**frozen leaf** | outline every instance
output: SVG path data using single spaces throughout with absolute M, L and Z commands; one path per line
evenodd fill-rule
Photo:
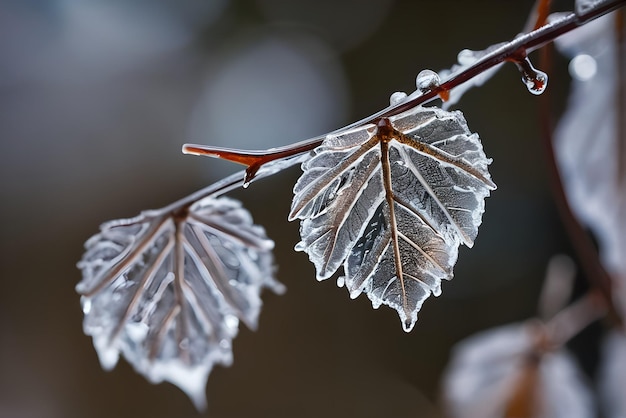
M 416 107 L 408 111 L 373 124 L 329 135 L 315 151 L 313 157 L 302 164 L 303 173 L 295 186 L 290 219 L 301 218 L 301 241 L 295 249 L 306 252 L 316 267 L 318 280 L 328 279 L 343 265 L 346 286 L 353 298 L 365 291 L 375 308 L 385 304 L 397 310 L 407 332 L 413 327 L 422 303 L 431 294 L 440 295 L 442 279 L 451 279 L 460 242 L 472 247 L 484 209 L 484 199 L 495 186 L 487 170 L 490 160 L 486 158 L 477 135 L 470 132 L 461 112 L 447 112 L 437 108 Z
M 444 376 L 443 391 L 444 402 L 451 418 L 585 418 L 594 416 L 594 407 L 591 392 L 576 363 L 564 350 L 552 352 L 542 349 L 540 328 L 532 326 L 516 324 L 490 330 L 463 341 L 454 348 L 451 361 Z
M 579 220 L 593 231 L 599 242 L 601 260 L 605 268 L 615 280 L 613 284 L 615 301 L 626 312 L 626 145 L 626 138 L 620 138 L 624 133 L 623 126 L 626 119 L 624 105 L 626 98 L 619 99 L 618 95 L 626 90 L 618 88 L 619 82 L 616 59 L 617 51 L 614 29 L 615 25 L 615 15 L 607 15 L 590 23 L 579 29 L 558 39 L 556 44 L 562 52 L 571 57 L 570 70 L 573 77 L 568 107 L 557 128 L 554 138 L 555 151 L 570 206 Z
M 626 385 L 626 335 L 615 331 L 610 333 L 603 343 L 602 360 L 599 389 L 604 411 L 607 418 L 622 418 L 626 417 L 626 397 L 624 397 Z
M 267 238 L 263 229 L 253 224 L 250 214 L 237 201 L 226 198 L 207 197 L 188 207 L 145 212 L 135 218 L 108 222 L 101 227 L 101 231 L 86 242 L 86 251 L 79 264 L 83 277 L 77 286 L 85 316 L 83 326 L 86 334 L 91 335 L 103 368 L 108 369 L 115 367 L 120 352 L 142 374 L 154 383 L 166 380 L 175 384 L 187 393 L 199 409 L 205 406 L 205 387 L 207 378 L 214 364 L 230 365 L 232 361 L 231 343 L 238 331 L 239 319 L 254 330 L 261 306 L 260 291 L 266 286 L 280 293 L 284 288 L 273 279 L 272 254 L 273 242 Z

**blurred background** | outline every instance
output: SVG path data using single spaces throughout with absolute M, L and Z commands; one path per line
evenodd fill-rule
M 239 0 L 1 0 L 0 5 L 0 337 L 0 417 L 199 417 L 184 393 L 169 384 L 151 385 L 122 360 L 112 372 L 102 371 L 90 339 L 82 334 L 82 314 L 74 287 L 81 277 L 76 267 L 86 241 L 105 220 L 133 216 L 144 209 L 160 207 L 240 169 L 232 164 L 180 154 L 184 142 L 257 149 L 284 145 L 333 130 L 385 107 L 393 91 L 413 92 L 416 73 L 425 68 L 436 70 L 451 67 L 462 48 L 479 49 L 513 38 L 522 28 L 534 1 L 468 1 L 335 0 L 331 1 Z M 550 194 L 538 125 L 538 98 L 528 93 L 514 66 L 506 66 L 482 88 L 471 90 L 459 104 L 472 130 L 480 133 L 498 188 L 486 202 L 486 214 L 474 249 L 462 248 L 453 281 L 444 284 L 442 297 L 428 299 L 411 334 L 404 333 L 395 311 L 384 307 L 375 311 L 364 295 L 353 301 L 332 279 L 319 284 L 305 254 L 292 251 L 299 238 L 297 223 L 287 223 L 292 188 L 300 172 L 296 167 L 234 193 L 275 241 L 278 278 L 289 288 L 285 296 L 267 294 L 257 333 L 242 328 L 234 343 L 234 366 L 215 368 L 208 381 L 208 417 L 438 417 L 441 377 L 454 343 L 480 330 L 533 317 L 546 265 L 552 254 L 571 252 Z M 549 86 L 557 115 L 567 96 L 566 61 L 557 58 Z M 592 365 L 594 352 L 586 353 L 583 334 L 580 359 Z

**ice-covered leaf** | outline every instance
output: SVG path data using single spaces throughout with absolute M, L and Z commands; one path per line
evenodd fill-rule
M 486 158 L 477 135 L 470 132 L 461 112 L 447 112 L 437 108 L 416 107 L 408 111 L 373 124 L 329 135 L 315 151 L 313 157 L 302 164 L 303 173 L 295 186 L 290 219 L 301 218 L 301 241 L 295 249 L 306 252 L 316 267 L 318 280 L 328 279 L 343 265 L 346 286 L 353 298 L 365 291 L 375 308 L 385 303 L 397 310 L 407 332 L 413 327 L 422 303 L 431 294 L 440 295 L 442 279 L 451 279 L 460 242 L 472 247 L 484 209 L 484 199 L 495 186 L 487 170 L 490 160 Z
M 572 357 L 565 351 L 545 351 L 541 346 L 541 330 L 534 326 L 514 324 L 494 329 L 474 336 L 460 343 L 454 348 L 451 361 L 444 375 L 443 398 L 450 418 L 585 418 L 595 416 L 592 394 L 584 377 Z
M 602 364 L 600 374 L 599 385 L 600 397 L 602 401 L 603 411 L 607 418 L 622 418 L 626 417 L 626 398 L 625 394 L 626 384 L 626 335 L 617 331 L 613 331 L 607 337 L 603 343 L 602 357 Z
M 84 278 L 77 286 L 85 316 L 83 326 L 86 334 L 91 335 L 103 368 L 108 369 L 115 367 L 120 352 L 142 374 L 152 382 L 170 381 L 186 392 L 199 409 L 205 406 L 205 387 L 207 378 L 214 364 L 230 365 L 232 361 L 231 343 L 238 331 L 239 319 L 251 328 L 255 328 L 261 305 L 260 292 L 264 286 L 280 293 L 284 288 L 273 278 L 272 255 L 273 242 L 267 238 L 263 229 L 253 224 L 250 214 L 236 200 L 208 197 L 190 206 L 177 209 L 146 212 L 135 218 L 108 222 L 101 227 L 101 231 L 86 242 L 86 251 L 78 265 Z
M 561 119 L 554 136 L 555 152 L 570 205 L 579 220 L 593 231 L 599 242 L 601 259 L 605 268 L 615 280 L 613 284 L 616 301 L 626 316 L 626 150 L 624 134 L 626 96 L 620 100 L 618 96 L 626 90 L 619 87 L 619 75 L 617 71 L 617 45 L 615 33 L 615 14 L 602 17 L 558 39 L 556 43 L 560 50 L 571 57 L 570 70 L 573 77 L 567 110 Z

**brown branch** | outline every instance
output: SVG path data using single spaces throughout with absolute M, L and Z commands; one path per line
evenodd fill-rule
M 549 94 L 544 94 L 540 102 L 540 127 L 542 135 L 542 142 L 548 170 L 549 181 L 552 192 L 560 217 L 591 287 L 597 289 L 605 300 L 609 315 L 613 321 L 622 326 L 623 322 L 620 314 L 613 301 L 612 288 L 612 279 L 601 263 L 598 252 L 591 238 L 574 214 L 566 196 L 554 149 L 552 135 L 554 129 L 550 114 L 551 107 Z M 550 49 L 545 48 L 541 57 L 542 67 L 547 69 L 551 68 Z
M 594 322 L 602 318 L 606 313 L 606 306 L 604 297 L 596 292 L 591 292 L 586 294 L 560 311 L 552 318 L 544 324 L 546 332 L 547 341 L 551 348 L 560 348 Z
M 548 17 L 550 13 L 551 7 L 551 0 L 537 0 L 534 12 L 535 17 L 535 21 L 533 26 L 528 29 L 536 30 L 545 25 L 548 21 Z
M 605 0 L 597 3 L 580 14 L 571 12 L 556 20 L 504 44 L 465 69 L 455 74 L 439 85 L 417 96 L 384 109 L 372 115 L 336 131 L 334 133 L 372 123 L 376 124 L 383 118 L 393 116 L 433 100 L 439 96 L 445 97 L 450 90 L 468 81 L 495 66 L 506 61 L 518 62 L 524 59 L 526 55 L 552 41 L 561 35 L 570 31 L 612 11 L 626 4 L 626 0 Z M 322 135 L 284 147 L 261 151 L 248 151 L 191 144 L 183 145 L 183 153 L 209 156 L 224 159 L 246 165 L 246 182 L 251 181 L 260 167 L 269 162 L 309 152 L 321 145 L 326 135 Z

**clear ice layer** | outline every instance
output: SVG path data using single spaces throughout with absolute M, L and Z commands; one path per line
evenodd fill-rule
M 375 308 L 385 303 L 397 310 L 406 332 L 413 328 L 421 305 L 430 294 L 440 295 L 442 280 L 451 278 L 460 242 L 471 246 L 477 234 L 484 208 L 484 200 L 495 187 L 487 170 L 490 160 L 486 158 L 477 135 L 470 132 L 461 113 L 432 108 L 417 107 L 388 119 L 393 131 L 391 140 L 379 136 L 378 127 L 372 124 L 328 136 L 311 159 L 302 164 L 303 173 L 294 188 L 294 197 L 290 219 L 301 219 L 301 241 L 295 249 L 306 252 L 316 268 L 318 281 L 330 278 L 342 265 L 345 276 L 338 284 L 345 285 L 353 298 L 365 291 Z
M 261 305 L 260 292 L 266 286 L 279 293 L 284 289 L 273 277 L 273 242 L 267 238 L 263 229 L 253 224 L 250 214 L 234 199 L 208 197 L 179 213 L 165 210 L 147 212 L 133 219 L 113 221 L 103 225 L 100 232 L 86 242 L 86 252 L 78 265 L 84 277 L 77 286 L 85 316 L 83 325 L 85 334 L 91 335 L 103 368 L 110 369 L 116 366 L 120 352 L 135 369 L 153 383 L 168 381 L 178 386 L 187 393 L 199 410 L 206 406 L 205 387 L 208 376 L 214 364 L 230 365 L 232 361 L 232 340 L 237 334 L 240 320 L 255 329 Z

